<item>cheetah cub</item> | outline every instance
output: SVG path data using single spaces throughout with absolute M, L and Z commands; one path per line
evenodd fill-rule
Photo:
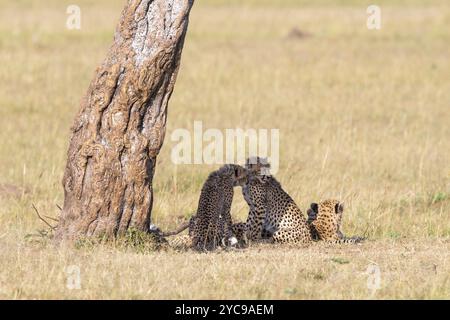
M 349 238 L 344 235 L 341 230 L 342 218 L 344 207 L 342 203 L 336 200 L 326 200 L 319 203 L 312 203 L 307 212 L 308 216 L 307 222 L 310 227 L 312 236 L 314 240 L 322 240 L 331 243 L 346 243 L 353 244 L 361 242 L 365 239 L 358 236 Z
M 248 183 L 243 187 L 243 196 L 249 206 L 250 210 L 247 222 L 247 235 L 250 240 L 259 242 L 261 239 L 280 244 L 302 245 L 308 245 L 312 242 L 310 230 L 304 215 L 298 206 L 281 185 L 269 172 L 270 165 L 265 158 L 256 157 L 247 159 L 246 167 L 249 171 Z
M 242 242 L 246 243 L 245 234 L 245 230 L 243 231 L 243 224 L 233 224 L 230 211 L 234 193 L 234 187 L 239 186 L 243 186 L 247 181 L 247 170 L 239 165 L 229 164 L 223 166 L 209 175 L 202 188 L 198 204 L 198 208 L 196 213 L 189 221 L 173 232 L 163 233 L 163 237 L 178 234 L 189 227 L 189 238 L 190 246 L 195 249 L 201 251 L 210 251 L 215 249 L 220 246 L 234 246 Z M 241 235 L 244 237 L 238 240 L 235 235 Z

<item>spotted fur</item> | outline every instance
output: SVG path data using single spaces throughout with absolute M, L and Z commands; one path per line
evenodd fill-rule
M 331 243 L 347 243 L 352 244 L 359 243 L 365 239 L 362 237 L 345 237 L 341 230 L 342 218 L 344 207 L 342 203 L 336 200 L 326 200 L 319 203 L 312 203 L 307 212 L 308 214 L 308 224 L 311 229 L 311 233 L 314 240 L 322 240 Z
M 263 238 L 263 228 L 266 215 L 266 195 L 265 188 L 255 178 L 247 180 L 249 182 L 242 187 L 243 196 L 249 206 L 249 212 L 245 227 L 248 240 L 254 241 Z M 245 167 L 249 172 L 255 176 L 263 177 L 270 174 L 270 166 L 265 158 L 253 157 L 247 159 Z M 268 238 L 268 235 L 264 234 L 264 238 Z
M 293 200 L 283 189 L 279 182 L 264 169 L 271 168 L 263 159 L 257 157 L 256 161 L 247 161 L 246 167 L 249 171 L 248 183 L 243 188 L 244 197 L 250 208 L 249 216 L 247 220 L 247 237 L 251 240 L 257 240 L 263 238 L 267 238 L 271 241 L 276 243 L 291 244 L 310 244 L 312 240 L 310 229 L 307 224 L 305 217 Z
M 163 234 L 164 237 L 167 237 L 167 241 L 170 247 L 177 250 L 186 250 L 194 247 L 193 238 L 193 231 L 196 227 L 194 226 L 196 219 L 194 215 L 187 224 L 184 224 L 181 228 L 176 231 L 168 233 Z M 248 244 L 246 232 L 246 223 L 239 222 L 241 223 L 234 223 L 232 226 L 232 234 L 235 238 L 237 242 L 236 244 L 232 244 L 230 239 L 228 245 L 227 243 L 221 243 L 222 246 L 234 246 L 238 248 L 245 248 Z M 218 236 L 224 242 L 225 236 L 224 234 L 225 230 L 225 223 L 224 219 L 219 219 L 219 231 L 220 235 Z M 191 232 L 182 235 L 178 234 L 190 227 Z
M 197 211 L 195 215 L 191 217 L 189 223 L 185 224 L 175 232 L 167 233 L 163 236 L 176 235 L 185 229 L 189 228 L 189 237 L 192 242 L 190 246 L 198 250 L 213 250 L 220 246 L 234 246 L 238 242 L 235 236 L 233 235 L 234 231 L 240 234 L 245 233 L 245 228 L 240 224 L 233 225 L 230 212 L 235 186 L 243 186 L 247 181 L 247 170 L 241 166 L 228 164 L 211 173 L 204 184 L 202 188 Z M 240 241 L 245 243 L 246 239 L 243 236 Z

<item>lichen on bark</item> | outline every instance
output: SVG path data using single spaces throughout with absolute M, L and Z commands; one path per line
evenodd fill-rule
M 168 102 L 172 93 L 177 75 L 188 22 L 189 13 L 194 0 L 129 0 L 123 11 L 115 33 L 114 40 L 103 63 L 99 66 L 84 98 L 73 125 L 63 183 L 65 196 L 64 205 L 56 232 L 56 239 L 74 239 L 79 237 L 102 236 L 113 237 L 131 228 L 144 231 L 149 229 L 153 199 L 153 181 L 156 159 L 164 140 L 167 117 Z

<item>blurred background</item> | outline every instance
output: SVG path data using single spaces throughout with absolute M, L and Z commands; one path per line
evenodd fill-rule
M 209 172 L 218 167 L 205 165 L 174 165 L 170 159 L 172 131 L 178 128 L 192 129 L 194 121 L 202 121 L 204 128 L 280 128 L 280 169 L 276 177 L 305 213 L 309 203 L 332 197 L 342 199 L 346 205 L 344 228 L 351 234 L 367 232 L 372 239 L 432 239 L 450 237 L 450 6 L 447 0 L 420 1 L 386 0 L 376 1 L 381 10 L 381 30 L 367 29 L 367 7 L 374 1 L 330 0 L 195 0 L 177 82 L 169 107 L 168 130 L 156 170 L 153 221 L 166 229 L 195 212 L 201 187 Z M 97 66 L 101 63 L 112 41 L 115 27 L 125 2 L 116 0 L 36 1 L 28 0 L 0 1 L 0 241 L 6 245 L 23 241 L 26 234 L 43 226 L 31 208 L 33 202 L 43 214 L 56 217 L 63 200 L 62 180 L 71 125 Z M 74 4 L 81 8 L 81 30 L 66 29 L 67 7 Z M 232 213 L 235 220 L 244 220 L 249 210 L 238 191 Z

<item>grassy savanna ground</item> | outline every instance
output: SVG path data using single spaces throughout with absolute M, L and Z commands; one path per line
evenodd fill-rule
M 177 128 L 192 129 L 194 120 L 203 121 L 204 128 L 280 128 L 280 167 L 277 178 L 304 211 L 312 201 L 333 197 L 345 201 L 344 231 L 351 235 L 367 232 L 370 241 L 360 246 L 332 247 L 318 244 L 304 250 L 260 246 L 241 251 L 206 254 L 168 252 L 143 253 L 106 246 L 77 249 L 32 243 L 25 236 L 45 227 L 30 208 L 33 202 L 44 215 L 57 216 L 63 197 L 61 182 L 71 124 L 97 65 L 104 57 L 124 2 L 115 0 L 87 1 L 10 1 L 0 1 L 0 298 L 384 298 L 450 298 L 450 7 L 446 1 L 377 1 L 382 10 L 382 30 L 376 31 L 366 29 L 367 1 L 309 1 L 299 0 L 197 1 L 193 9 L 179 76 L 171 102 L 166 140 L 158 160 L 153 221 L 164 229 L 171 228 L 195 211 L 201 186 L 208 173 L 219 166 L 172 164 L 170 134 Z M 77 3 L 82 9 L 82 30 L 70 31 L 65 28 L 66 6 Z M 81 290 L 69 290 L 66 286 L 66 268 L 71 265 L 79 266 L 81 273 Z M 367 269 L 372 263 L 380 268 L 380 289 L 373 294 L 367 287 Z M 238 189 L 232 211 L 236 220 L 244 220 L 248 209 Z M 294 27 L 306 33 L 308 37 L 288 37 Z

